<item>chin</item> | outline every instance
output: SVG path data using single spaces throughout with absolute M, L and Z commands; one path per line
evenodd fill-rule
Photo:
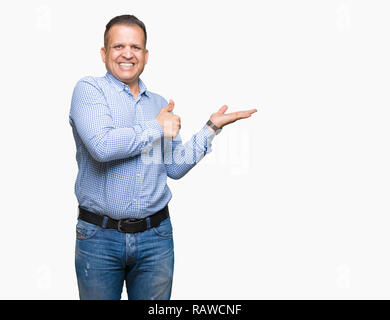
M 119 80 L 126 83 L 131 81 L 137 77 L 135 75 L 131 75 L 124 73 L 117 73 L 116 75 Z
M 128 72 L 119 71 L 118 73 L 117 71 L 118 76 L 124 79 L 126 79 L 134 77 L 135 75 L 134 73 Z

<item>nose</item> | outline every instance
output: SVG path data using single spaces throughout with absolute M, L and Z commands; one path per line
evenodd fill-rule
M 131 46 L 126 46 L 123 51 L 122 55 L 126 58 L 129 59 L 132 57 L 133 53 L 130 47 Z

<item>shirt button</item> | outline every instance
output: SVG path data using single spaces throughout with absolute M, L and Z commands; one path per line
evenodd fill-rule
M 133 199 L 133 202 L 137 202 L 137 199 Z
M 140 177 L 140 174 L 138 173 L 135 175 L 138 177 Z

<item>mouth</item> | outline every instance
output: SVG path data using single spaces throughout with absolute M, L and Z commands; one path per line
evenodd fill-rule
M 119 63 L 119 67 L 124 70 L 131 70 L 133 67 L 134 69 L 135 63 Z

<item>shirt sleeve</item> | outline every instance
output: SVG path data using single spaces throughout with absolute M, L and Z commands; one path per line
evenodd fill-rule
M 146 146 L 163 137 L 163 131 L 159 122 L 155 119 L 144 122 L 130 127 L 118 128 L 115 127 L 112 115 L 103 93 L 99 87 L 86 79 L 82 79 L 76 85 L 73 93 L 69 118 L 71 124 L 76 130 L 91 156 L 97 161 L 102 162 L 106 162 L 114 160 L 122 159 L 139 155 Z
M 175 179 L 179 179 L 182 177 L 200 161 L 206 154 L 211 152 L 211 143 L 216 134 L 214 133 L 204 125 L 202 129 L 198 133 L 194 134 L 190 140 L 183 145 L 180 133 L 173 139 L 168 138 L 164 138 L 164 163 L 168 177 Z

